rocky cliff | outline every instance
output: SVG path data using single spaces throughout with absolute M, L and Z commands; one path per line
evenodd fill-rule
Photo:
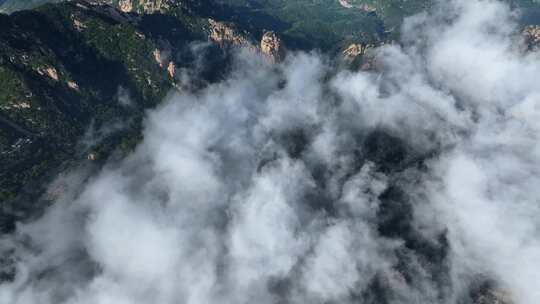
M 339 3 L 342 7 L 350 9 L 358 9 L 362 10 L 366 12 L 372 13 L 377 11 L 377 9 L 374 4 L 362 3 L 357 3 L 353 1 L 349 0 L 338 0 Z
M 165 13 L 175 5 L 175 0 L 100 0 L 106 3 L 117 7 L 124 12 L 131 12 L 151 14 L 158 13 Z
M 217 21 L 213 19 L 208 19 L 208 38 L 215 43 L 225 48 L 230 46 L 245 47 L 255 49 L 254 40 L 250 36 L 248 32 L 238 29 L 234 23 Z
M 529 51 L 538 51 L 540 48 L 540 26 L 538 25 L 531 25 L 525 27 L 522 33 L 524 48 Z
M 268 31 L 262 36 L 260 46 L 261 52 L 266 56 L 273 62 L 278 62 L 284 59 L 285 55 L 285 48 L 283 43 L 280 37 L 276 33 L 272 31 Z

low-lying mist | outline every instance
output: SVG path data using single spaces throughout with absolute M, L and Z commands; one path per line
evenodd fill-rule
M 336 70 L 332 61 L 316 53 L 290 53 L 282 64 L 272 64 L 249 52 L 240 52 L 227 79 L 202 89 L 172 93 L 158 108 L 147 113 L 143 140 L 134 153 L 119 163 L 109 163 L 96 175 L 89 178 L 79 171 L 68 172 L 57 178 L 66 188 L 40 219 L 19 225 L 15 234 L 1 237 L 2 271 L 14 276 L 0 284 L 0 303 L 56 303 L 187 303 L 191 304 L 232 303 L 540 303 L 540 141 L 540 54 L 522 50 L 516 13 L 497 1 L 452 0 L 404 21 L 401 42 L 380 47 L 376 53 L 375 70 L 360 72 Z

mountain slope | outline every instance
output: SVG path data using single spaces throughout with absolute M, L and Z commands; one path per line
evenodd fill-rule
M 0 92 L 1 155 L 0 160 L 0 198 L 3 210 L 17 208 L 14 201 L 21 192 L 33 192 L 38 190 L 40 181 L 48 176 L 63 162 L 81 157 L 78 142 L 92 124 L 96 129 L 121 123 L 126 126 L 101 147 L 93 147 L 106 153 L 122 143 L 126 144 L 139 127 L 142 110 L 159 102 L 173 85 L 172 77 L 155 61 L 153 53 L 158 47 L 157 42 L 145 37 L 127 18 L 106 7 L 91 7 L 82 2 L 44 6 L 38 10 L 15 13 L 9 16 L 0 15 L 0 77 L 2 81 Z M 129 106 L 119 102 L 119 90 L 129 93 L 131 102 Z
M 0 91 L 0 229 L 7 231 L 13 229 L 15 222 L 38 212 L 47 202 L 37 200 L 45 191 L 45 186 L 56 173 L 86 160 L 98 163 L 107 159 L 115 151 L 122 153 L 129 151 L 140 139 L 141 122 L 145 110 L 156 106 L 181 79 L 177 72 L 196 65 L 198 84 L 217 80 L 228 68 L 228 50 L 237 45 L 261 50 L 260 40 L 266 31 L 262 28 L 249 30 L 228 20 L 224 22 L 208 18 L 216 16 L 212 11 L 198 3 L 183 3 L 168 15 L 125 13 L 107 4 L 82 1 L 71 1 L 57 4 L 47 4 L 32 10 L 15 12 L 9 15 L 0 15 L 0 79 L 2 83 Z M 282 52 L 273 48 L 280 43 L 274 35 L 266 35 L 263 51 L 271 57 Z M 214 42 L 205 47 L 205 66 L 197 66 L 201 55 L 194 56 L 193 52 L 197 44 Z
M 50 297 L 50 303 L 81 299 L 86 304 L 109 298 L 110 286 L 128 293 L 113 293 L 118 302 L 176 302 L 187 297 L 178 285 L 201 296 L 194 303 L 248 302 L 263 296 L 261 302 L 330 303 L 363 301 L 367 303 L 440 303 L 511 304 L 520 296 L 509 292 L 516 277 L 498 264 L 520 250 L 502 248 L 500 240 L 487 235 L 533 235 L 534 231 L 498 224 L 520 222 L 510 209 L 492 209 L 501 197 L 513 203 L 527 196 L 535 207 L 533 175 L 527 175 L 534 153 L 536 118 L 530 102 L 538 96 L 534 79 L 540 70 L 528 68 L 540 40 L 540 27 L 527 27 L 521 42 L 507 8 L 490 1 L 483 2 L 490 17 L 479 23 L 472 22 L 484 9 L 471 11 L 465 23 L 441 10 L 420 16 L 419 28 L 409 28 L 413 43 L 402 48 L 396 41 L 384 48 L 387 57 L 363 63 L 366 50 L 400 36 L 392 25 L 429 4 L 425 1 L 173 1 L 114 0 L 103 2 L 71 1 L 0 16 L 0 234 L 7 236 L 0 241 L 0 294 L 9 302 Z M 466 245 L 491 258 L 492 271 L 474 258 L 460 260 L 459 249 Z M 521 22 L 534 24 L 534 2 L 513 2 L 514 6 L 531 8 Z M 17 222 L 26 222 L 54 202 L 45 217 L 14 229 Z M 499 77 L 484 77 L 509 63 Z M 476 55 L 449 59 L 453 54 L 472 52 Z M 248 53 L 248 60 L 234 59 L 230 55 Z M 293 51 L 318 49 L 310 55 Z M 211 282 L 200 288 L 192 281 Z M 517 268 L 528 275 L 528 264 Z M 187 282 L 176 283 L 187 272 Z M 370 71 L 356 74 L 357 66 Z M 470 198 L 478 205 L 466 208 Z M 521 91 L 530 97 L 522 101 Z M 449 30 L 451 35 L 436 35 Z
M 252 0 L 186 1 L 160 1 L 105 0 L 97 2 L 76 1 L 40 6 L 32 11 L 22 11 L 0 16 L 0 135 L 0 226 L 11 230 L 16 220 L 25 218 L 25 210 L 36 210 L 33 198 L 44 193 L 43 185 L 58 171 L 87 158 L 98 162 L 110 156 L 113 151 L 128 151 L 139 141 L 142 116 L 145 110 L 158 104 L 171 88 L 178 86 L 178 72 L 195 64 L 192 48 L 194 42 L 214 42 L 206 56 L 208 68 L 198 71 L 201 82 L 218 80 L 227 70 L 227 49 L 236 44 L 277 54 L 283 50 L 271 50 L 273 46 L 285 44 L 291 50 L 310 50 L 315 48 L 334 55 L 346 48 L 346 54 L 353 59 L 363 55 L 368 45 L 377 45 L 393 38 L 398 32 L 392 30 L 394 23 L 428 5 L 427 1 L 404 2 L 400 1 L 275 1 Z M 510 1 L 513 6 L 524 8 L 523 23 L 538 24 L 535 14 L 539 4 L 529 0 Z M 1 7 L 10 11 L 43 3 L 7 0 Z

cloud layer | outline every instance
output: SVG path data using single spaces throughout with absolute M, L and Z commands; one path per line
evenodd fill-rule
M 110 163 L 95 177 L 76 172 L 61 175 L 56 183 L 65 185 L 65 189 L 42 218 L 19 226 L 16 233 L 0 239 L 1 270 L 14 276 L 0 285 L 0 302 L 21 304 L 40 303 L 206 303 L 488 303 L 491 296 L 526 304 L 539 303 L 540 261 L 540 197 L 539 96 L 540 62 L 537 53 L 522 53 L 514 13 L 499 2 L 454 0 L 405 21 L 401 43 L 383 46 L 377 52 L 377 71 L 365 72 L 336 71 L 331 61 L 317 54 L 290 54 L 284 63 L 274 66 L 251 54 L 240 54 L 228 78 L 203 89 L 172 94 L 159 108 L 147 114 L 143 141 L 134 153 L 120 163 Z

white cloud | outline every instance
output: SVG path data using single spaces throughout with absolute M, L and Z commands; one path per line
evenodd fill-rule
M 378 72 L 333 71 L 331 61 L 317 54 L 290 54 L 284 63 L 274 66 L 253 55 L 242 54 L 227 79 L 198 90 L 172 94 L 160 107 L 147 114 L 143 140 L 134 153 L 120 163 L 107 165 L 97 176 L 75 175 L 79 181 L 66 184 L 63 194 L 41 219 L 19 226 L 17 233 L 0 240 L 0 250 L 16 259 L 16 280 L 0 284 L 0 302 L 11 303 L 277 303 L 379 302 L 398 303 L 462 303 L 485 281 L 504 291 L 517 304 L 539 303 L 540 297 L 536 284 L 540 281 L 540 240 L 538 236 L 540 164 L 538 105 L 540 67 L 537 54 L 519 53 L 515 15 L 499 2 L 454 0 L 439 4 L 430 14 L 421 14 L 405 21 L 402 44 L 387 45 L 377 50 Z M 388 138 L 368 142 L 370 134 L 387 134 Z

